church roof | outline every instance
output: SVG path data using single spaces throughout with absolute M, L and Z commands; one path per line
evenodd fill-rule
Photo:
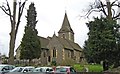
M 64 48 L 72 50 L 77 50 L 82 51 L 82 48 L 76 43 L 71 41 L 64 38 L 62 38 L 58 37 L 58 39 L 63 46 Z
M 39 36 L 41 47 L 41 48 L 48 49 L 47 46 L 49 42 L 49 39 Z
M 71 27 L 66 13 L 65 14 L 64 19 L 62 25 L 62 26 L 58 33 L 69 32 L 70 32 L 74 33 Z
M 55 37 L 63 47 L 64 48 L 72 50 L 75 50 L 82 51 L 82 48 L 76 43 L 71 41 L 64 38 L 62 38 L 55 36 Z M 49 39 L 42 37 L 39 36 L 41 45 L 41 48 L 48 49 L 50 48 L 47 48 L 47 46 L 54 36 L 49 40 Z
M 82 48 L 76 43 L 66 39 L 65 38 L 61 38 L 56 36 L 56 38 L 63 47 L 64 48 L 71 50 L 75 50 L 82 51 Z M 50 40 L 52 40 L 53 36 L 51 39 L 49 39 L 39 36 L 40 41 L 41 45 L 41 48 L 46 49 L 50 49 L 48 48 L 47 47 L 48 43 L 49 45 Z M 16 51 L 21 48 L 20 47 L 20 46 L 19 46 Z

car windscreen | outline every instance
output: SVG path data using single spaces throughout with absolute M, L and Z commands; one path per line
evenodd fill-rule
M 9 72 L 20 72 L 24 69 L 22 68 L 14 68 L 14 69 Z
M 3 67 L 4 66 L 0 66 L 0 73 L 2 71 Z
M 67 68 L 56 68 L 56 71 L 59 72 L 66 72 L 67 70 Z

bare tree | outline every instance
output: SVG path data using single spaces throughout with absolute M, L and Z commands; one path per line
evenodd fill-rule
M 16 13 L 17 5 L 17 1 L 15 0 L 13 0 L 13 11 L 12 13 L 11 8 L 8 1 L 6 0 L 6 5 L 1 5 L 0 7 L 3 11 L 4 13 L 8 15 L 11 23 L 11 29 L 10 36 L 9 49 L 9 58 L 8 63 L 10 64 L 14 64 L 14 52 L 15 44 L 17 33 L 19 27 L 20 21 L 23 11 L 25 4 L 27 0 L 25 0 L 22 4 L 21 0 L 20 2 L 18 2 L 19 9 L 18 7 L 18 11 L 17 14 L 18 12 L 17 21 L 16 20 Z
M 111 2 L 108 0 L 106 0 L 106 3 L 105 3 L 100 0 L 95 0 L 95 2 L 94 3 L 89 5 L 89 8 L 86 15 L 85 16 L 89 17 L 89 15 L 93 12 L 101 12 L 109 19 L 119 19 L 120 13 L 120 11 L 118 14 L 118 11 L 116 11 L 115 7 L 119 8 L 120 6 L 119 1 L 117 0 L 113 0 L 115 1 Z

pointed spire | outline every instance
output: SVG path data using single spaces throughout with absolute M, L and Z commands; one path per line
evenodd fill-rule
M 55 30 L 53 36 L 54 37 L 56 37 Z
M 67 15 L 66 11 L 65 14 L 64 19 L 62 25 L 62 26 L 58 33 L 69 32 L 70 32 L 74 33 L 70 25 Z

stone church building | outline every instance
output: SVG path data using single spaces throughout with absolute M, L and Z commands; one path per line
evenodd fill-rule
M 78 44 L 74 42 L 74 32 L 71 27 L 66 13 L 65 13 L 62 25 L 59 31 L 58 32 L 58 36 L 55 35 L 55 34 L 51 37 L 44 38 L 44 37 L 39 36 L 40 41 L 42 50 L 41 53 L 40 61 L 42 65 L 48 65 L 46 64 L 53 62 L 51 61 L 56 61 L 57 64 L 61 64 L 62 62 L 67 60 L 68 59 L 74 60 L 76 64 L 77 63 L 81 63 L 83 60 L 83 56 L 82 49 Z M 19 59 L 20 55 L 20 52 L 19 47 L 16 51 L 16 59 L 18 59 L 19 61 L 20 57 Z

